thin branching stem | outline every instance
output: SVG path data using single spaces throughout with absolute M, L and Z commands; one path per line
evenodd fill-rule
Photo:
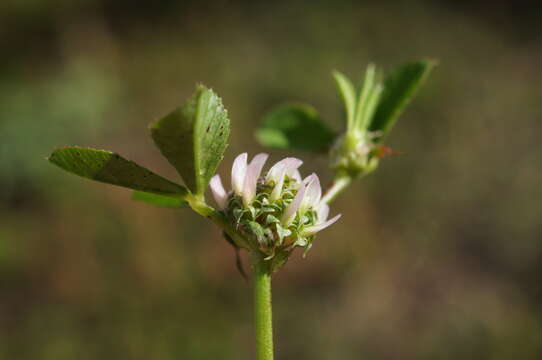
M 335 179 L 327 191 L 321 201 L 328 204 L 335 200 L 339 194 L 343 192 L 352 182 L 352 178 L 347 175 L 339 176 L 335 178 Z

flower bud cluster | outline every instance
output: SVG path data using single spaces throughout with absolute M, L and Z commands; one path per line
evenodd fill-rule
M 346 174 L 353 178 L 360 175 L 364 175 L 376 169 L 385 149 L 382 145 L 378 145 L 375 141 L 381 135 L 377 132 L 368 132 L 352 131 L 346 133 L 338 139 L 331 151 L 331 166 L 337 172 Z
M 308 251 L 311 247 L 315 234 L 338 220 L 340 214 L 328 221 L 329 206 L 321 201 L 322 192 L 319 179 L 315 173 L 302 179 L 298 170 L 303 161 L 295 158 L 285 158 L 271 167 L 265 176 L 260 176 L 268 154 L 257 154 L 251 162 L 247 164 L 247 154 L 243 153 L 235 159 L 232 169 L 232 191 L 226 192 L 218 175 L 212 178 L 210 185 L 215 200 L 228 220 L 240 234 L 245 243 L 237 245 L 266 254 L 266 260 L 271 260 L 280 267 L 287 259 L 294 248 L 301 247 Z

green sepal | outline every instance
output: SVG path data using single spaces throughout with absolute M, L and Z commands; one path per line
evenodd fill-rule
M 369 126 L 369 131 L 380 132 L 384 135 L 390 130 L 406 106 L 412 99 L 431 71 L 436 64 L 435 60 L 420 60 L 407 63 L 399 67 L 386 78 L 384 85 L 384 89 L 374 115 Z
M 275 253 L 273 257 L 270 258 L 266 261 L 270 261 L 270 266 L 271 270 L 273 273 L 277 271 L 283 266 L 285 265 L 289 258 L 292 252 L 290 251 L 284 250 L 280 250 Z
M 49 161 L 64 170 L 83 177 L 97 181 L 141 191 L 178 197 L 180 200 L 189 194 L 186 188 L 162 177 L 139 165 L 116 154 L 109 151 L 78 147 L 64 147 L 54 150 L 48 159 Z
M 293 149 L 314 152 L 326 152 L 332 144 L 335 134 L 319 116 L 316 110 L 310 105 L 299 103 L 286 103 L 275 108 L 265 115 L 263 119 L 262 124 L 256 132 L 256 139 L 264 146 L 282 149 Z
M 211 178 L 215 173 L 225 151 L 230 131 L 230 123 L 225 109 L 220 98 L 211 90 L 199 84 L 193 96 L 180 107 L 165 117 L 150 125 L 152 138 L 159 149 L 166 158 L 176 169 L 183 179 L 188 188 L 197 195 L 202 196 Z
M 283 244 L 284 238 L 290 236 L 292 233 L 292 231 L 287 228 L 283 228 L 280 223 L 279 221 L 275 226 L 276 226 L 276 232 L 279 238 L 278 245 L 279 243 L 279 246 Z
M 269 225 L 275 223 L 280 223 L 280 220 L 276 217 L 274 215 L 268 214 L 266 218 L 266 224 Z
M 251 233 L 257 241 L 261 246 L 268 246 L 265 236 L 264 230 L 262 226 L 256 222 L 254 221 L 250 221 L 246 223 L 248 227 L 249 228 Z

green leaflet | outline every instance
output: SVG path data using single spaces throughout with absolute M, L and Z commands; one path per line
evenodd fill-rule
M 379 131 L 385 134 L 391 129 L 399 116 L 407 105 L 412 99 L 431 71 L 436 64 L 434 60 L 421 60 L 407 63 L 399 67 L 386 78 L 384 85 L 384 89 L 374 115 L 369 126 L 369 131 Z
M 188 192 L 184 187 L 168 180 L 133 162 L 126 159 L 115 153 L 107 151 L 88 148 L 76 147 L 64 147 L 55 150 L 50 156 L 48 160 L 57 166 L 67 171 L 86 178 L 114 185 L 122 186 L 136 190 L 182 198 L 186 196 Z
M 170 208 L 183 208 L 188 207 L 188 203 L 182 198 L 168 196 L 151 193 L 140 191 L 135 190 L 132 194 L 132 200 L 140 201 L 152 205 L 159 207 Z
M 355 128 L 363 133 L 369 124 L 379 100 L 383 87 L 379 81 L 375 64 L 369 64 L 367 68 L 362 86 L 357 100 L 355 116 Z
M 262 124 L 256 133 L 257 140 L 264 146 L 285 149 L 294 149 L 315 152 L 326 152 L 332 144 L 335 136 L 334 132 L 322 121 L 317 112 L 312 106 L 300 103 L 287 103 L 277 107 L 264 116 Z
M 347 129 L 353 129 L 355 125 L 356 101 L 356 92 L 355 88 L 352 83 L 345 75 L 340 72 L 335 70 L 332 74 L 334 78 L 345 107 L 347 116 Z
M 211 178 L 215 173 L 218 166 L 223 157 L 230 131 L 230 123 L 220 98 L 211 90 L 198 84 L 195 94 L 183 105 L 165 117 L 152 124 L 150 128 L 152 137 L 155 143 L 167 159 L 177 170 L 190 190 L 196 194 L 202 196 Z

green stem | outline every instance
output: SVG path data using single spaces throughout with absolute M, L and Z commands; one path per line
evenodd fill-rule
M 328 204 L 331 202 L 341 193 L 349 186 L 353 179 L 349 176 L 345 175 L 336 177 L 334 181 L 330 187 L 327 191 L 321 201 Z
M 253 276 L 254 314 L 254 321 L 255 327 L 257 360 L 273 360 L 273 345 L 272 322 L 271 291 L 271 273 L 269 265 L 260 254 L 254 252 L 252 256 Z

